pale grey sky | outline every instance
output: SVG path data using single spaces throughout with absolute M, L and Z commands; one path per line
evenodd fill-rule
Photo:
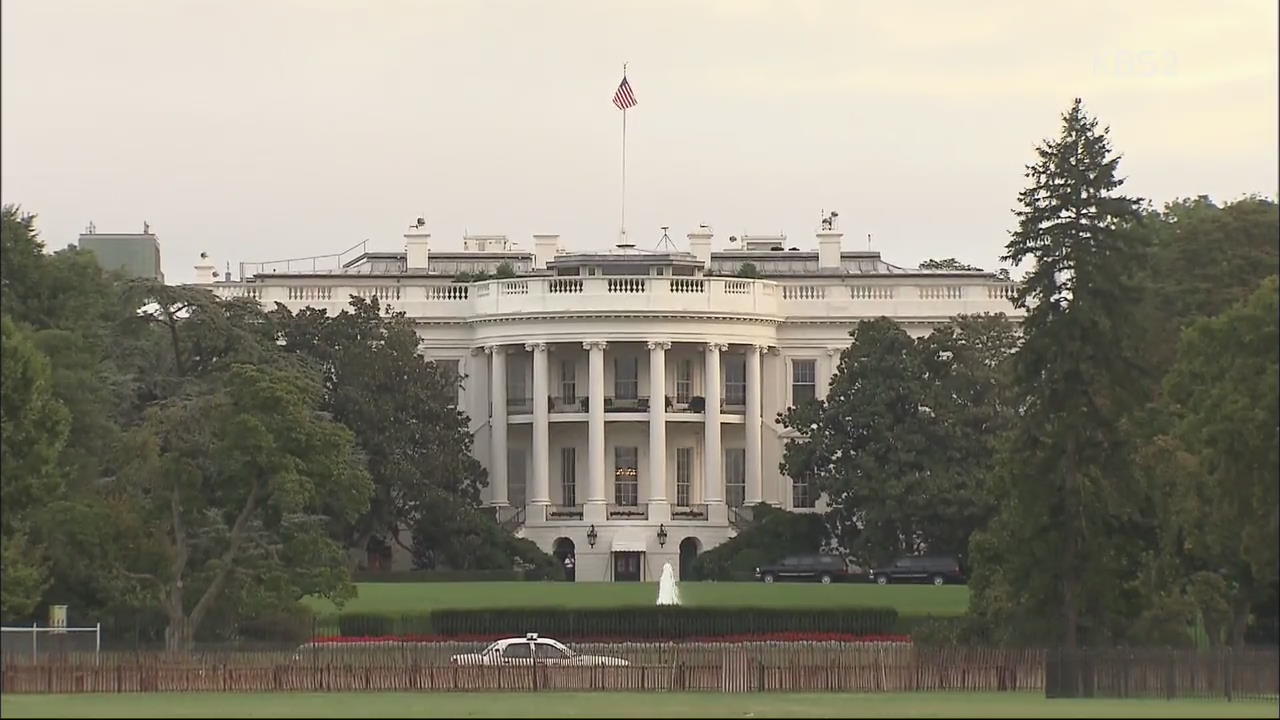
M 413 217 L 425 212 L 436 248 L 459 248 L 462 232 L 509 234 L 527 249 L 535 232 L 560 232 L 569 248 L 602 248 L 617 242 L 621 113 L 610 103 L 625 60 L 639 105 L 628 113 L 628 231 L 637 246 L 654 247 L 665 224 L 679 241 L 700 222 L 712 225 L 720 248 L 730 235 L 785 232 L 797 247 L 811 248 L 820 210 L 838 210 L 848 249 L 865 248 L 868 232 L 888 261 L 911 266 L 928 257 L 954 256 L 990 268 L 1001 253 L 1034 144 L 1058 131 L 1059 115 L 1077 94 L 1111 129 L 1129 191 L 1157 202 L 1204 193 L 1220 200 L 1277 192 L 1277 7 L 1274 0 L 1077 2 L 613 2 L 245 0 L 5 0 L 2 7 L 2 199 L 36 212 L 46 245 L 62 248 L 92 220 L 100 232 L 137 231 L 147 219 L 160 237 L 168 279 L 189 282 L 197 253 L 207 250 L 220 264 L 337 252 L 367 238 L 371 249 L 403 249 L 402 233 Z

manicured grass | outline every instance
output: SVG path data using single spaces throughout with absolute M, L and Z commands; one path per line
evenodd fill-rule
M 514 693 L 434 694 L 420 693 L 270 694 L 159 693 L 153 694 L 75 695 L 3 695 L 3 717 L 229 717 L 315 717 L 338 718 L 377 717 L 537 717 L 598 718 L 645 717 L 780 717 L 1098 717 L 1277 717 L 1276 702 L 1254 702 L 1080 699 L 1047 701 L 1041 695 L 1026 693 L 801 694 L 629 693 Z
M 653 604 L 657 596 L 657 583 L 479 582 L 441 583 L 363 583 L 358 585 L 359 596 L 344 606 L 343 610 L 397 613 L 425 611 L 435 609 L 516 606 L 551 606 L 590 607 Z M 903 614 L 957 615 L 964 612 L 968 603 L 968 589 L 963 586 L 898 585 L 787 583 L 697 582 L 680 584 L 679 588 L 683 603 L 692 606 L 830 607 L 835 606 L 892 606 Z M 310 598 L 309 603 L 320 613 L 329 613 L 337 610 L 331 602 Z

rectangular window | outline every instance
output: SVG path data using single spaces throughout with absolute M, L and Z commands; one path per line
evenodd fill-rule
M 576 505 L 576 447 L 561 447 L 561 473 L 562 495 L 562 504 L 568 506 Z
M 526 365 L 521 357 L 517 355 L 509 355 L 507 359 L 507 404 L 509 409 L 516 412 L 527 411 L 529 400 L 526 382 Z
M 690 399 L 693 394 L 693 363 L 691 359 L 685 358 L 678 361 L 676 368 L 676 379 L 675 383 L 676 395 L 675 402 L 685 404 L 689 403 Z
M 454 406 L 460 403 L 461 393 L 462 388 L 459 367 L 460 369 L 460 360 L 456 359 L 438 359 L 432 361 L 442 375 L 443 379 L 452 384 L 455 389 L 453 396 Z
M 725 355 L 724 360 L 724 404 L 736 406 L 745 405 L 746 393 L 746 358 L 742 355 Z
M 560 394 L 561 398 L 564 403 L 573 403 L 577 401 L 576 394 L 576 366 L 574 360 L 562 360 L 560 367 Z
M 797 406 L 816 398 L 816 360 L 810 359 L 793 359 L 791 363 L 792 373 L 792 405 Z
M 638 398 L 638 356 L 620 356 L 615 358 L 615 399 L 634 400 Z
M 745 448 L 729 448 L 724 450 L 725 502 L 731 507 L 742 507 L 745 502 Z
M 527 475 L 526 450 L 522 448 L 509 448 L 508 453 L 508 461 L 507 465 L 508 477 L 508 491 L 509 503 L 514 507 L 522 507 L 526 504 Z
M 691 503 L 692 472 L 693 462 L 693 447 L 682 447 L 676 449 L 676 505 L 680 507 L 688 507 Z
M 811 508 L 815 507 L 815 499 L 812 494 L 810 486 L 807 481 L 792 479 L 792 504 L 794 508 Z
M 634 447 L 625 447 L 617 446 L 615 450 L 615 481 L 614 485 L 615 497 L 615 504 L 622 506 L 638 506 L 638 449 Z

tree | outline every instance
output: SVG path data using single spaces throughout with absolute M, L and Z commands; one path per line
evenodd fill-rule
M 1140 203 L 1116 192 L 1122 183 L 1105 129 L 1100 133 L 1078 99 L 1064 116 L 1061 135 L 1037 147 L 1037 161 L 1028 167 L 1029 187 L 1020 193 L 1019 223 L 1002 259 L 1016 265 L 1028 259 L 1035 263 L 1019 288 L 1015 304 L 1027 310 L 1023 325 L 1024 340 L 1012 361 L 1013 398 L 1019 414 L 1002 450 L 997 475 L 1000 509 L 989 528 L 975 540 L 972 602 L 976 611 L 996 623 L 1033 635 L 1054 637 L 1070 649 L 1079 646 L 1082 624 L 1089 639 L 1100 639 L 1124 618 L 1122 589 L 1127 583 L 1131 564 L 1124 554 L 1129 526 L 1135 519 L 1132 476 L 1121 428 L 1142 387 L 1132 329 L 1139 293 L 1132 273 L 1141 256 L 1140 235 L 1132 230 Z M 1057 617 L 1056 630 L 1046 619 Z
M 349 523 L 367 508 L 370 483 L 349 431 L 322 412 L 323 390 L 318 375 L 278 347 L 272 324 L 256 303 L 218 300 L 205 290 L 167 287 L 143 280 L 130 286 L 143 310 L 137 320 L 150 328 L 135 353 L 148 382 L 136 386 L 146 408 L 123 442 L 124 467 L 109 493 L 141 519 L 142 551 L 129 559 L 120 574 L 144 582 L 168 617 L 166 640 L 170 648 L 189 648 L 202 622 L 214 612 L 239 603 L 247 589 L 282 604 L 311 593 L 342 600 L 352 594 L 343 546 L 330 537 L 330 518 Z
M 494 277 L 501 279 L 507 279 L 516 277 L 517 273 L 515 267 L 508 261 L 504 260 L 495 268 Z
M 920 264 L 920 269 L 934 271 L 974 271 L 981 272 L 982 268 L 964 263 L 954 258 L 947 258 L 943 259 L 927 259 Z
M 35 215 L 22 212 L 19 206 L 9 204 L 0 209 L 0 307 L 13 318 L 24 321 L 28 319 L 27 304 L 40 280 L 40 269 L 44 253 L 44 247 L 34 227 Z
M 66 439 L 69 419 L 66 409 L 52 393 L 48 360 L 32 343 L 29 334 L 21 329 L 6 315 L 0 315 L 1 352 L 4 359 L 0 367 L 0 482 L 0 529 L 6 536 L 15 531 L 31 508 L 56 495 L 61 486 L 61 479 L 57 472 L 57 464 Z
M 401 313 L 384 314 L 376 300 L 352 299 L 350 309 L 331 317 L 323 311 L 307 308 L 294 314 L 281 305 L 271 313 L 284 349 L 296 353 L 316 364 L 324 379 L 324 409 L 353 432 L 367 460 L 374 490 L 369 507 L 346 532 L 349 545 L 363 552 L 372 537 L 399 538 L 398 530 L 412 528 L 428 506 L 443 499 L 463 507 L 478 506 L 485 479 L 484 469 L 470 452 L 473 440 L 466 415 L 456 410 L 459 378 L 419 355 L 419 339 L 412 323 Z
M 736 277 L 745 278 L 760 278 L 761 276 L 758 267 L 753 263 L 749 262 L 745 262 L 741 264 L 736 273 Z
M 1184 452 L 1191 471 L 1177 474 L 1175 524 L 1185 540 L 1184 552 L 1199 560 L 1202 593 L 1221 603 L 1230 622 L 1232 645 L 1242 646 L 1252 604 L 1267 595 L 1280 569 L 1280 401 L 1280 285 L 1273 275 L 1251 296 L 1218 317 L 1199 320 L 1183 333 L 1176 363 L 1165 380 L 1170 414 L 1174 421 L 1170 446 Z
M 1168 203 L 1161 212 L 1146 212 L 1139 227 L 1151 249 L 1142 267 L 1141 280 L 1147 289 L 1142 305 L 1143 318 L 1136 328 L 1142 335 L 1153 395 L 1160 393 L 1159 381 L 1173 364 L 1181 332 L 1198 319 L 1218 315 L 1251 295 L 1265 278 L 1280 273 L 1280 206 L 1266 198 L 1246 197 L 1219 207 L 1205 196 Z
M 959 318 L 925 338 L 913 340 L 899 325 L 885 318 L 862 322 L 852 331 L 853 342 L 844 353 L 827 397 L 786 411 L 781 422 L 800 436 L 787 442 L 781 470 L 790 476 L 805 479 L 829 498 L 830 522 L 843 546 L 859 561 L 879 565 L 901 554 L 928 551 L 966 556 L 969 536 L 988 519 L 993 505 L 986 479 L 993 462 L 995 437 L 1007 427 L 1011 414 L 1003 392 L 1003 369 L 1017 341 L 1013 328 L 1004 316 Z

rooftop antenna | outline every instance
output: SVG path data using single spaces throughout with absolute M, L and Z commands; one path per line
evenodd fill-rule
M 96 231 L 96 226 L 94 222 L 90 221 L 86 229 L 86 234 L 94 234 Z
M 663 232 L 662 236 L 655 250 L 667 250 L 671 252 L 678 252 L 678 249 L 669 236 L 669 226 L 662 226 L 660 228 Z

